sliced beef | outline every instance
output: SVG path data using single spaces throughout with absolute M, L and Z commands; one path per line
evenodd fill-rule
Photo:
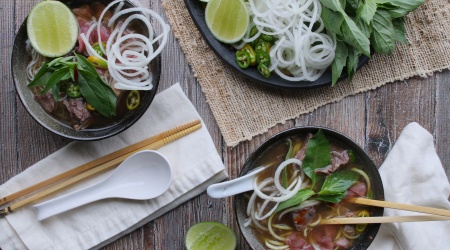
M 72 127 L 76 130 L 78 130 L 84 128 L 91 115 L 89 111 L 87 109 L 84 100 L 81 98 L 74 99 L 68 98 L 63 101 L 63 103 L 69 113 L 70 114 Z
M 313 250 L 313 248 L 311 245 L 307 244 L 306 240 L 303 237 L 303 233 L 296 233 L 289 235 L 286 239 L 286 243 L 289 247 L 292 250 Z
M 314 134 L 309 133 L 306 137 L 305 142 L 302 146 L 298 152 L 295 156 L 295 158 L 296 158 L 301 161 L 305 158 L 306 154 L 307 145 L 309 141 L 313 135 Z
M 315 173 L 331 174 L 331 173 L 336 171 L 337 170 L 342 166 L 347 164 L 349 161 L 349 156 L 347 151 L 345 150 L 340 152 L 336 151 L 331 151 L 331 165 L 321 168 L 315 169 Z
M 303 230 L 307 225 L 314 217 L 316 213 L 316 207 L 314 206 L 310 206 L 301 210 L 295 211 L 292 212 L 292 216 L 294 223 L 295 226 L 298 231 L 303 231 Z
M 367 188 L 365 183 L 361 182 L 357 182 L 348 189 L 345 198 L 356 197 L 365 197 L 367 192 Z
M 34 96 L 34 97 L 36 101 L 47 113 L 51 113 L 54 109 L 55 111 L 56 103 L 51 93 L 50 92 L 48 93 L 42 94 L 38 94 Z
M 334 249 L 334 245 L 335 245 L 333 241 L 335 239 L 338 232 L 338 227 L 335 225 L 322 225 L 314 228 L 315 232 L 315 237 L 316 241 L 322 250 L 330 250 Z

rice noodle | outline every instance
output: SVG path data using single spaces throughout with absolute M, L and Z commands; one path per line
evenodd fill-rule
M 247 3 L 251 20 L 246 33 L 243 39 L 243 43 L 235 45 L 236 48 L 241 48 L 246 43 L 252 42 L 261 34 L 271 35 L 275 36 L 277 40 L 270 50 L 271 64 L 269 69 L 276 72 L 281 78 L 291 81 L 314 81 L 318 79 L 331 64 L 334 59 L 336 43 L 333 38 L 325 33 L 324 25 L 320 17 L 322 8 L 319 0 L 249 0 Z M 255 25 L 259 32 L 250 38 L 250 29 Z
M 167 42 L 170 26 L 166 24 L 160 15 L 149 9 L 138 7 L 127 8 L 122 10 L 123 0 L 116 0 L 107 5 L 101 14 L 97 23 L 97 32 L 100 48 L 107 55 L 108 70 L 112 78 L 117 82 L 113 86 L 118 89 L 137 90 L 149 90 L 153 88 L 152 79 L 152 75 L 148 68 L 149 63 L 160 54 Z M 114 29 L 106 43 L 106 49 L 101 42 L 100 32 L 102 20 L 105 13 L 109 8 L 119 3 L 108 23 L 108 28 L 115 25 Z M 136 20 L 142 21 L 148 27 L 148 36 L 127 32 L 128 25 Z M 142 13 L 154 18 L 162 29 L 161 34 L 154 39 L 155 33 L 149 20 L 141 14 L 136 13 Z M 119 24 L 116 22 L 121 17 L 130 13 L 135 13 L 128 16 L 124 21 Z M 89 54 L 89 49 L 86 45 Z

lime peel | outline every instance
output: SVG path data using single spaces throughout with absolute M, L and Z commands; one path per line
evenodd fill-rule
M 52 57 L 58 57 L 68 54 L 74 47 L 77 41 L 78 35 L 78 22 L 75 16 L 69 8 L 64 4 L 62 2 L 50 0 L 46 0 L 38 3 L 32 8 L 27 18 L 27 34 L 31 44 L 34 49 L 43 56 Z
M 249 14 L 247 7 L 242 0 L 209 0 L 205 10 L 205 21 L 207 26 L 215 38 L 220 41 L 228 44 L 237 42 L 243 38 L 247 30 L 250 21 Z
M 227 226 L 221 223 L 217 222 L 202 222 L 194 225 L 189 229 L 186 235 L 185 241 L 185 245 L 188 250 L 231 250 L 235 249 L 237 245 L 237 241 L 236 236 L 233 230 Z

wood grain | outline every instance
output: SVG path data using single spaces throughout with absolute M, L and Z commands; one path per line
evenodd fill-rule
M 225 147 L 220 131 L 199 85 L 176 39 L 171 34 L 162 55 L 163 68 L 158 91 L 160 92 L 178 82 L 201 116 L 229 172 L 231 178 L 238 176 L 244 161 L 256 147 L 273 134 L 293 126 L 319 125 L 329 127 L 345 133 L 363 147 L 373 159 L 376 165 L 380 166 L 406 124 L 413 121 L 417 122 L 433 134 L 437 151 L 448 176 L 450 176 L 450 116 L 450 71 L 438 72 L 427 78 L 416 77 L 400 82 L 390 83 L 380 88 L 348 97 L 339 102 L 326 105 L 310 113 L 271 128 L 267 133 L 257 136 L 250 141 L 243 142 L 233 148 Z M 0 72 L 2 87 L 0 94 L 0 152 L 0 184 L 5 182 L 31 165 L 62 147 L 70 141 L 50 133 L 33 120 L 23 107 L 15 92 L 9 63 L 15 34 L 31 8 L 39 0 L 0 0 Z M 106 246 L 102 249 L 184 249 L 184 235 L 192 224 L 204 221 L 217 221 L 230 225 L 239 236 L 239 230 L 235 221 L 233 198 L 219 199 L 212 199 L 203 193 L 153 221 Z M 150 0 L 141 0 L 144 6 L 150 7 L 166 18 L 160 1 Z M 244 240 L 240 235 L 238 249 L 250 249 Z

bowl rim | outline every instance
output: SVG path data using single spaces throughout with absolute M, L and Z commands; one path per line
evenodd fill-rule
M 239 173 L 239 177 L 244 175 L 253 168 L 251 162 L 252 162 L 273 143 L 278 141 L 291 135 L 298 132 L 298 134 L 305 134 L 312 131 L 317 132 L 320 128 L 328 137 L 331 133 L 332 138 L 340 143 L 350 146 L 352 150 L 356 150 L 358 155 L 363 159 L 364 163 L 369 165 L 367 167 L 371 169 L 373 173 L 368 175 L 372 178 L 372 184 L 377 184 L 373 186 L 377 191 L 374 198 L 382 200 L 385 200 L 384 192 L 384 188 L 381 177 L 377 168 L 373 161 L 364 149 L 352 139 L 343 133 L 327 127 L 321 126 L 313 126 L 310 125 L 306 126 L 300 126 L 287 129 L 279 132 L 273 135 L 260 144 L 246 159 Z M 240 203 L 245 193 L 235 195 L 233 203 L 234 205 L 234 211 L 239 231 L 242 236 L 250 248 L 255 250 L 257 246 L 252 245 L 250 241 L 252 238 L 244 232 L 244 223 L 240 220 L 239 211 Z M 371 235 L 362 235 L 369 238 L 366 239 L 361 242 L 357 242 L 351 249 L 359 250 L 366 249 L 371 245 L 377 234 L 381 225 L 379 222 L 375 224 L 369 224 L 368 228 L 371 230 Z M 376 216 L 382 216 L 384 212 L 384 208 L 380 207 L 373 207 L 376 211 Z M 366 230 L 367 233 L 370 230 Z
M 17 72 L 16 66 L 14 58 L 17 58 L 17 55 L 21 53 L 27 53 L 19 50 L 24 50 L 23 46 L 18 46 L 19 38 L 23 38 L 27 39 L 27 35 L 26 26 L 28 15 L 27 15 L 14 38 L 13 47 L 10 59 L 10 68 L 15 89 L 23 106 L 31 117 L 38 123 L 47 130 L 59 136 L 69 139 L 80 141 L 95 141 L 111 137 L 120 133 L 126 130 L 138 121 L 145 113 L 153 102 L 157 92 L 161 75 L 162 63 L 161 54 L 155 57 L 150 63 L 149 69 L 153 77 L 152 81 L 153 87 L 152 89 L 145 92 L 145 98 L 141 97 L 141 104 L 142 106 L 131 115 L 123 118 L 118 122 L 114 122 L 102 128 L 94 129 L 85 129 L 76 131 L 66 124 L 64 124 L 43 110 L 38 103 L 34 100 L 33 104 L 29 103 L 22 92 L 20 85 L 24 84 L 19 81 L 17 75 L 21 72 Z M 135 3 L 129 0 L 123 0 L 125 8 L 138 7 Z M 39 115 L 43 112 L 46 117 L 54 123 L 57 128 L 53 128 Z M 36 114 L 29 105 L 38 105 L 42 112 Z M 62 131 L 69 131 L 75 134 L 67 134 Z M 94 1 L 103 3 L 106 1 L 98 0 Z M 65 1 L 57 0 L 66 4 Z M 157 41 L 155 45 L 156 47 L 159 43 Z M 92 3 L 93 1 L 88 1 L 88 3 Z M 142 99 L 146 100 L 142 103 Z

